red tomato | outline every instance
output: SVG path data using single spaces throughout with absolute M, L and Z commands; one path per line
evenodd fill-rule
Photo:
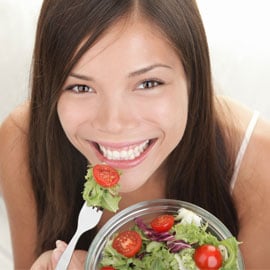
M 116 270 L 114 267 L 110 266 L 104 266 L 100 269 L 103 270 Z
M 153 229 L 157 232 L 165 232 L 170 230 L 174 224 L 174 216 L 170 215 L 162 215 L 153 219 L 151 223 L 150 224 Z
M 117 184 L 120 178 L 120 176 L 117 170 L 107 165 L 103 164 L 98 164 L 93 167 L 93 175 L 96 182 L 100 185 L 107 188 L 110 187 L 111 187 Z
M 222 259 L 223 261 L 222 255 L 219 249 L 216 246 L 206 244 L 199 247 L 195 250 L 194 259 L 196 264 L 199 269 L 204 270 L 218 270 L 222 265 Z
M 112 246 L 116 251 L 126 257 L 133 257 L 141 248 L 142 244 L 142 240 L 140 234 L 135 231 L 133 231 L 129 230 L 131 231 L 124 231 L 119 233 L 113 241 Z

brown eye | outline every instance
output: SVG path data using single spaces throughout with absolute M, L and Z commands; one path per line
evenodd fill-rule
M 84 93 L 93 92 L 94 90 L 90 87 L 86 85 L 73 85 L 68 87 L 67 86 L 67 90 L 70 90 L 75 92 L 76 93 Z
M 159 81 L 155 80 L 147 80 L 143 82 L 138 86 L 138 89 L 150 89 L 156 87 L 160 85 L 161 85 L 163 84 Z

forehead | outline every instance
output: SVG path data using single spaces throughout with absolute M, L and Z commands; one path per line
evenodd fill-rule
M 167 61 L 180 62 L 179 58 L 175 50 L 161 30 L 153 23 L 143 19 L 138 19 L 128 20 L 122 19 L 109 28 L 95 43 L 91 48 L 89 48 L 79 61 L 75 67 L 75 69 L 82 69 L 86 66 L 104 64 L 104 60 L 107 64 L 118 63 L 118 65 L 121 61 L 124 66 L 131 60 L 135 66 L 145 65 L 143 62 L 164 61 L 165 58 Z

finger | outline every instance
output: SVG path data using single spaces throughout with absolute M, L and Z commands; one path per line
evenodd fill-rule
M 53 268 L 55 268 L 59 260 L 63 253 L 63 251 L 62 251 L 57 248 L 55 248 L 52 253 L 51 260 L 52 266 L 53 264 Z
M 65 242 L 61 240 L 57 240 L 56 243 L 56 248 L 58 248 L 60 250 L 64 251 L 66 249 L 67 245 L 67 243 L 65 243 Z
M 75 250 L 74 252 L 68 269 L 71 270 L 75 270 L 73 269 L 80 270 L 80 269 L 83 270 L 84 268 L 85 262 L 87 254 L 87 252 L 82 250 Z
M 65 250 L 67 246 L 67 245 L 64 241 L 58 240 L 56 242 L 56 247 L 53 251 L 51 259 L 52 264 L 54 268 L 55 268 L 60 258 Z
M 37 259 L 33 264 L 30 269 L 33 270 L 51 270 L 56 268 L 54 267 L 53 267 L 51 262 L 52 254 L 53 252 L 50 250 L 51 251 L 47 251 L 40 255 Z

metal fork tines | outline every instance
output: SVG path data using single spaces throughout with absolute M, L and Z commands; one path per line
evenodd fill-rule
M 85 202 L 81 209 L 79 214 L 78 221 L 77 229 L 67 247 L 60 258 L 60 259 L 56 267 L 56 270 L 63 270 L 67 269 L 77 242 L 80 236 L 85 232 L 91 229 L 97 225 L 102 215 L 103 211 L 96 207 L 93 207 L 87 206 L 86 202 Z

